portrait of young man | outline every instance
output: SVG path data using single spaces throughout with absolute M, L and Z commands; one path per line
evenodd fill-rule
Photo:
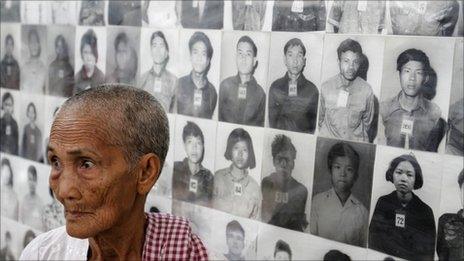
M 232 16 L 233 30 L 257 31 L 261 31 L 263 27 L 265 18 L 267 3 L 266 1 L 232 1 Z
M 326 26 L 326 4 L 324 0 L 310 1 L 295 0 L 291 1 L 283 0 L 274 1 L 272 25 L 272 31 L 296 31 L 300 32 L 307 31 L 324 31 Z
M 243 251 L 245 247 L 245 231 L 239 222 L 234 219 L 227 224 L 226 229 L 226 240 L 228 252 L 223 254 L 225 259 L 230 261 L 241 260 L 245 260 L 245 257 Z
M 35 238 L 23 251 L 20 259 L 95 260 L 99 259 L 144 260 L 168 259 L 193 260 L 208 260 L 208 254 L 200 239 L 192 233 L 187 220 L 167 214 L 157 213 L 145 213 L 144 208 L 147 195 L 157 180 L 162 169 L 169 145 L 169 128 L 167 116 L 159 102 L 147 92 L 133 87 L 117 84 L 109 84 L 83 91 L 69 98 L 60 109 L 52 125 L 48 150 L 48 159 L 51 164 L 49 184 L 58 200 L 63 204 L 65 211 L 66 225 L 42 234 Z M 125 125 L 124 132 L 118 127 Z
M 321 91 L 318 126 L 320 135 L 326 137 L 355 141 L 370 142 L 369 133 L 375 115 L 375 99 L 371 85 L 359 76 L 361 66 L 363 59 L 363 51 L 361 45 L 355 40 L 348 38 L 340 43 L 337 50 L 339 73 L 326 81 L 322 84 Z
M 13 95 L 9 92 L 5 92 L 2 96 L 2 102 L 1 107 L 2 111 L 2 115 L 0 118 L 0 151 L 15 155 L 19 155 L 19 131 L 17 122 L 13 115 L 14 111 L 14 100 Z
M 283 77 L 276 80 L 271 84 L 269 92 L 269 101 L 268 105 L 269 123 L 270 127 L 280 129 L 313 134 L 315 130 L 316 124 L 319 93 L 317 87 L 303 75 L 303 71 L 306 65 L 306 48 L 301 40 L 297 38 L 291 38 L 285 45 L 283 49 L 284 61 L 287 71 Z
M 326 31 L 330 32 L 349 34 L 380 34 L 384 31 L 385 27 L 386 0 L 367 1 L 359 0 L 343 0 L 341 1 L 334 1 L 331 8 L 328 19 L 328 24 L 332 27 Z
M 185 0 L 177 3 L 180 7 L 180 22 L 184 28 L 211 29 L 223 29 L 224 1 L 193 0 Z
M 244 34 L 237 42 L 235 59 L 238 73 L 223 80 L 220 85 L 219 98 L 219 121 L 256 126 L 264 126 L 264 120 L 266 99 L 266 95 L 262 87 L 258 83 L 254 77 L 254 73 L 258 65 L 258 61 L 257 57 L 258 49 L 253 39 Z

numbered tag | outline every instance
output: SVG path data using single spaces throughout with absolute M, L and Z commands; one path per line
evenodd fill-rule
M 194 106 L 197 107 L 201 107 L 202 103 L 202 90 L 195 90 L 194 93 Z
M 414 119 L 409 117 L 403 117 L 403 119 L 401 125 L 401 134 L 408 135 L 408 136 L 412 135 L 413 131 Z
M 160 93 L 162 89 L 162 82 L 160 78 L 155 78 L 153 89 L 154 92 L 156 93 Z
M 11 76 L 12 72 L 11 66 L 7 66 L 7 75 L 10 76 Z
M 10 132 L 12 132 L 11 129 L 11 125 L 7 125 L 5 129 L 5 133 L 8 137 L 9 136 L 13 133 Z
M 348 103 L 349 92 L 342 90 L 340 90 L 337 101 L 337 107 L 347 107 Z
M 418 7 L 417 9 L 418 13 L 422 15 L 426 13 L 427 5 L 427 1 L 418 1 Z
M 300 0 L 294 0 L 292 4 L 291 11 L 295 13 L 302 13 L 304 8 L 304 1 Z
M 290 96 L 297 96 L 297 84 L 295 83 L 289 83 L 289 87 L 288 94 Z
M 246 0 L 245 3 L 247 6 L 252 6 L 252 0 Z
M 238 196 L 242 196 L 243 190 L 242 184 L 240 183 L 236 183 L 238 182 L 234 183 L 234 195 Z
M 65 78 L 64 77 L 64 69 L 63 71 L 62 69 L 58 71 L 58 77 L 61 79 Z
M 367 9 L 367 1 L 365 0 L 358 0 L 357 10 L 363 12 L 365 12 Z
M 247 90 L 246 86 L 240 84 L 238 90 L 238 99 L 246 99 Z
M 34 135 L 30 135 L 30 142 L 31 144 L 35 144 L 35 136 Z
M 192 178 L 191 177 L 189 184 L 189 191 L 192 192 L 196 194 L 197 193 L 198 185 L 198 181 L 196 179 Z
M 197 8 L 198 6 L 198 0 L 193 0 L 192 3 L 192 8 Z
M 277 203 L 288 203 L 288 193 L 286 192 L 276 192 L 275 197 L 276 204 Z
M 395 218 L 395 226 L 401 228 L 405 228 L 405 224 L 406 218 L 405 214 L 401 213 L 396 213 Z

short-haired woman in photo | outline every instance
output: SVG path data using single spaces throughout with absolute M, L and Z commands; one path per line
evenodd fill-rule
M 2 100 L 1 109 L 2 115 L 0 118 L 0 151 L 15 155 L 18 155 L 18 151 L 19 145 L 18 147 L 19 137 L 18 126 L 17 121 L 13 118 L 14 106 L 14 98 L 10 92 L 5 92 L 2 96 Z
M 14 190 L 13 173 L 11 165 L 9 159 L 6 158 L 2 158 L 1 163 L 0 169 L 1 179 L 1 216 L 9 218 L 13 220 L 18 220 L 18 216 L 19 204 L 17 195 Z
M 21 156 L 30 160 L 39 161 L 41 157 L 42 149 L 42 135 L 41 131 L 36 124 L 37 116 L 37 110 L 35 105 L 32 101 L 27 105 L 26 115 L 29 121 L 24 128 L 22 141 L 21 152 Z
M 83 64 L 81 69 L 77 73 L 75 77 L 76 83 L 74 87 L 73 95 L 86 89 L 92 88 L 96 86 L 105 82 L 105 77 L 102 71 L 97 67 L 98 55 L 98 43 L 97 38 L 95 33 L 91 28 L 82 36 L 81 40 L 80 51 Z
M 227 141 L 227 146 L 224 157 L 231 162 L 231 166 L 216 171 L 215 176 L 213 196 L 213 207 L 220 210 L 236 215 L 248 218 L 257 219 L 260 217 L 260 213 L 261 195 L 259 186 L 255 180 L 249 176 L 249 169 L 255 168 L 256 164 L 252 140 L 248 132 L 241 128 L 236 128 L 230 134 Z
M 47 90 L 47 94 L 57 96 L 68 97 L 72 95 L 74 84 L 74 68 L 70 63 L 68 45 L 64 36 L 60 34 L 55 39 L 55 48 L 56 58 L 52 62 L 49 67 L 49 87 Z
M 138 57 L 136 52 L 131 45 L 129 37 L 125 32 L 120 32 L 116 37 L 114 42 L 115 60 L 115 66 L 114 70 L 111 74 L 107 74 L 106 81 L 108 83 L 116 83 L 135 84 L 135 79 L 137 71 L 138 65 Z
M 369 230 L 369 248 L 391 255 L 410 260 L 433 260 L 435 249 L 435 238 L 436 232 L 433 212 L 431 208 L 412 192 L 413 190 L 420 189 L 423 184 L 423 179 L 422 170 L 416 158 L 412 155 L 404 154 L 392 160 L 386 174 L 386 180 L 391 182 L 395 185 L 395 190 L 389 194 L 382 196 L 378 199 L 370 225 Z
M 174 163 L 173 176 L 173 198 L 203 205 L 209 205 L 211 201 L 212 197 L 214 179 L 212 173 L 202 165 L 202 163 L 204 156 L 204 136 L 198 125 L 193 122 L 188 121 L 186 125 L 184 126 L 182 136 L 185 152 L 187 157 L 182 161 L 178 161 Z

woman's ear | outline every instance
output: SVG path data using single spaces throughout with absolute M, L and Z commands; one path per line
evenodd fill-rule
M 140 169 L 138 174 L 137 189 L 137 193 L 144 195 L 148 194 L 151 189 L 156 182 L 158 178 L 161 173 L 161 163 L 159 158 L 155 153 L 150 153 L 142 156 L 139 162 Z

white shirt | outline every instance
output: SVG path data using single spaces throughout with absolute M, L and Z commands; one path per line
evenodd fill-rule
M 79 239 L 69 236 L 66 231 L 66 227 L 63 226 L 39 235 L 28 244 L 21 254 L 19 260 L 87 260 L 87 253 L 89 246 L 88 239 Z

